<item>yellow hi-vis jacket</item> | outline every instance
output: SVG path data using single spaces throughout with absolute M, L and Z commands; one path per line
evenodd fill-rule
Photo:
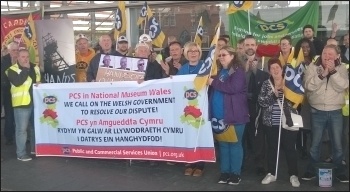
M 345 91 L 344 95 L 345 99 L 345 104 L 342 109 L 342 112 L 343 116 L 349 116 L 349 86 Z M 345 64 L 346 67 L 349 71 L 349 64 Z
M 31 77 L 29 76 L 28 76 L 25 82 L 21 85 L 16 87 L 11 82 L 12 107 L 13 106 L 14 107 L 25 106 L 30 104 L 31 100 L 30 94 L 29 90 L 33 83 L 32 81 L 33 81 Z M 18 65 L 19 64 L 15 64 L 10 67 L 10 68 L 6 70 L 6 74 L 8 77 L 8 70 L 12 70 L 19 74 L 21 71 L 21 70 Z M 38 81 L 34 83 L 40 82 L 41 77 L 40 72 L 40 70 L 38 66 L 35 66 L 34 68 L 36 76 L 36 81 Z

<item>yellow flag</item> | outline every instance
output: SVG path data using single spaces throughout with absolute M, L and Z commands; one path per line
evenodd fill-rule
M 114 39 L 117 40 L 120 34 L 126 32 L 127 20 L 125 12 L 125 1 L 118 1 L 118 6 L 115 12 L 115 22 L 114 35 Z
M 137 25 L 143 24 L 141 23 L 143 22 L 146 20 L 147 14 L 147 10 L 148 6 L 146 0 L 142 8 L 141 9 L 140 13 L 137 23 Z
M 34 42 L 36 42 L 36 34 L 34 21 L 32 15 L 32 13 L 30 13 L 24 28 L 22 36 L 21 36 L 26 45 L 26 47 L 28 50 L 30 54 L 30 62 L 34 64 L 39 64 L 38 57 L 37 59 L 38 53 L 38 49 L 35 47 L 38 45 L 34 45 Z
M 230 5 L 226 12 L 228 14 L 232 14 L 236 12 L 237 11 L 242 10 L 246 11 L 250 9 L 253 5 L 253 1 L 232 1 L 230 4 Z
M 199 71 L 197 76 L 194 81 L 195 89 L 195 90 L 199 91 L 205 87 L 207 81 L 210 76 L 215 76 L 217 73 L 216 56 L 217 42 L 219 38 L 220 34 L 220 24 L 215 34 L 211 43 L 211 45 L 209 49 L 208 54 L 200 70 Z M 221 23 L 221 16 L 220 19 L 219 23 Z
M 155 17 L 154 17 L 152 12 L 149 6 L 148 5 L 147 10 L 148 23 L 149 29 L 149 36 L 150 36 L 152 40 L 152 44 L 160 48 L 161 48 L 165 39 L 165 35 L 161 29 L 159 24 Z
M 202 43 L 203 33 L 203 28 L 202 15 L 201 18 L 200 18 L 196 33 L 195 35 L 194 42 L 197 44 L 201 47 Z

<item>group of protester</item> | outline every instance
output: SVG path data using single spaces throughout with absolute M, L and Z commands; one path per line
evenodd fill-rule
M 280 52 L 265 64 L 257 53 L 257 41 L 254 36 L 248 35 L 236 45 L 231 46 L 229 36 L 222 36 L 218 39 L 216 55 L 218 59 L 216 63 L 219 70 L 216 76 L 209 78 L 207 82 L 209 89 L 209 119 L 212 123 L 213 129 L 213 135 L 217 141 L 221 174 L 218 183 L 225 183 L 238 186 L 241 180 L 241 174 L 244 163 L 249 157 L 253 158 L 256 172 L 260 176 L 266 175 L 260 183 L 267 184 L 276 181 L 276 165 L 278 145 L 284 150 L 288 167 L 288 172 L 292 186 L 300 187 L 298 168 L 298 154 L 297 147 L 301 152 L 302 158 L 307 158 L 306 135 L 310 135 L 311 145 L 309 152 L 310 162 L 302 179 L 309 180 L 315 177 L 314 164 L 322 161 L 320 157 L 320 147 L 324 131 L 327 130 L 332 147 L 331 160 L 336 166 L 336 178 L 342 182 L 349 182 L 345 174 L 346 169 L 345 154 L 348 154 L 348 139 L 349 135 L 348 122 L 348 108 L 349 86 L 348 75 L 349 51 L 349 34 L 344 35 L 344 45 L 338 46 L 336 41 L 332 38 L 328 40 L 326 45 L 314 36 L 314 29 L 310 24 L 303 27 L 303 36 L 293 48 L 291 37 L 287 36 L 280 39 Z M 162 60 L 156 60 L 157 54 L 152 47 L 152 40 L 148 34 L 141 35 L 134 51 L 129 48 L 129 42 L 125 36 L 118 37 L 116 51 L 112 46 L 112 38 L 108 35 L 102 35 L 99 39 L 100 50 L 96 51 L 90 47 L 88 38 L 82 34 L 76 36 L 76 82 L 92 82 L 96 81 L 97 72 L 100 66 L 101 55 L 126 56 L 148 59 L 144 77 L 139 83 L 144 81 L 169 77 L 176 75 L 198 74 L 203 63 L 201 46 L 193 42 L 188 42 L 184 46 L 173 37 L 168 37 L 168 46 L 161 51 Z M 27 50 L 18 50 L 18 44 L 13 42 L 8 45 L 9 53 L 2 57 L 1 69 L 3 102 L 5 109 L 5 132 L 6 144 L 11 145 L 16 139 L 17 155 L 18 160 L 27 161 L 32 159 L 27 153 L 25 149 L 27 138 L 27 127 L 31 123 L 31 153 L 35 154 L 34 142 L 32 86 L 40 82 L 40 73 L 38 67 L 29 62 L 29 54 Z M 294 103 L 284 97 L 284 76 L 286 64 L 298 59 L 301 51 L 305 68 L 302 85 L 305 89 L 305 98 L 303 103 L 296 107 Z M 280 127 L 281 109 L 286 117 L 287 121 L 292 121 L 291 113 L 301 113 L 305 126 L 297 132 Z M 204 161 L 186 165 L 184 175 L 200 176 L 204 173 L 205 165 Z M 279 144 L 279 133 L 281 136 Z

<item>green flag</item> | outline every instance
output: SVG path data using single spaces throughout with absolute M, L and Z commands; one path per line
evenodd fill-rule
M 303 27 L 308 24 L 312 25 L 317 30 L 319 15 L 319 1 L 309 1 L 307 4 L 289 16 L 281 20 L 273 22 L 269 22 L 259 19 L 254 15 L 250 13 L 250 23 L 251 33 L 257 40 L 258 44 L 279 44 L 280 39 L 286 35 L 290 35 L 292 38 L 292 42 L 294 46 L 300 38 L 302 38 L 303 33 L 302 32 Z M 231 36 L 232 41 L 234 48 L 237 44 L 239 39 L 244 38 L 249 32 L 249 28 L 248 17 L 247 12 L 243 11 L 238 11 L 234 13 L 229 15 L 229 29 Z

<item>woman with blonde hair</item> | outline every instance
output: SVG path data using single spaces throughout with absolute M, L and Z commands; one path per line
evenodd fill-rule
M 184 57 L 189 61 L 183 65 L 179 70 L 176 75 L 178 75 L 198 74 L 198 73 L 204 62 L 200 60 L 202 55 L 202 51 L 200 46 L 193 42 L 189 42 L 185 44 L 184 49 Z M 202 176 L 204 168 L 205 163 L 203 162 L 199 162 L 190 164 L 189 165 L 186 169 L 184 174 L 188 176 L 192 175 L 193 176 Z
M 210 113 L 213 131 L 219 144 L 220 154 L 220 162 L 221 174 L 218 183 L 227 183 L 231 185 L 238 185 L 241 180 L 240 176 L 243 158 L 243 154 L 242 139 L 246 123 L 249 122 L 249 114 L 247 96 L 247 88 L 245 74 L 245 69 L 243 64 L 239 59 L 233 48 L 229 46 L 223 46 L 219 52 L 218 57 L 222 66 L 222 67 L 217 76 L 208 80 L 208 84 L 212 86 L 212 92 L 209 100 L 210 102 Z

